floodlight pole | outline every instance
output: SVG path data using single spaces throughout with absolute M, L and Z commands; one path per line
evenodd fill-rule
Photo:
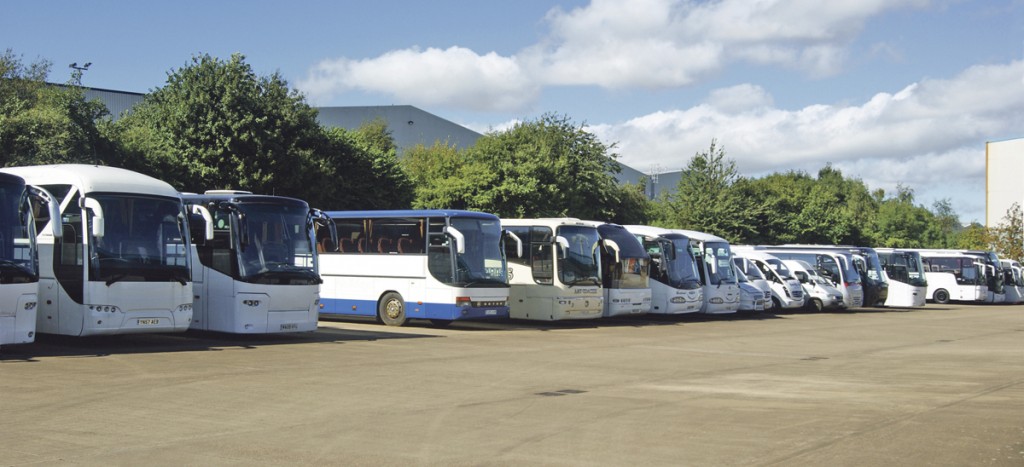
M 72 83 L 77 86 L 81 86 L 81 82 L 84 72 L 88 70 L 92 63 L 88 62 L 81 66 L 78 66 L 77 62 L 69 64 L 69 68 L 73 69 L 72 76 Z

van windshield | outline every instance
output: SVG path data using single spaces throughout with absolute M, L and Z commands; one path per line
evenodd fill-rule
M 794 277 L 790 269 L 786 267 L 784 263 L 780 260 L 775 258 L 770 258 L 765 261 L 782 280 L 793 279 Z
M 729 284 L 733 284 L 737 282 L 736 276 L 733 269 L 732 256 L 730 245 L 726 242 L 706 242 L 704 246 L 704 259 L 707 264 L 708 276 L 708 283 L 712 285 L 716 285 L 724 283 Z

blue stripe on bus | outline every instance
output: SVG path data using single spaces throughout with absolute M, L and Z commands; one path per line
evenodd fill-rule
M 438 303 L 426 303 L 422 305 L 406 302 L 405 314 L 407 318 L 418 319 L 443 319 L 448 320 L 471 319 L 482 319 L 509 318 L 509 306 L 485 307 L 458 307 L 454 304 Z M 321 298 L 322 307 L 319 313 L 326 314 L 364 316 L 377 316 L 377 300 L 338 299 L 332 298 Z

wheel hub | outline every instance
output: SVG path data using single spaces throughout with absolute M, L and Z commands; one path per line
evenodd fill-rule
M 391 300 L 386 303 L 385 312 L 389 319 L 397 319 L 401 314 L 401 304 L 396 300 Z

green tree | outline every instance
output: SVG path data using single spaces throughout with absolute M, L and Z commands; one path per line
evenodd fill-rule
M 845 221 L 847 231 L 845 236 L 836 238 L 836 243 L 858 245 L 875 245 L 871 235 L 877 220 L 878 206 L 864 182 L 858 178 L 844 178 L 840 175 L 837 181 L 842 187 L 839 191 L 840 196 L 835 201 L 840 204 L 841 211 Z M 819 173 L 818 183 L 829 183 L 829 177 L 823 177 L 822 172 Z M 839 170 L 835 170 L 835 174 L 839 174 Z
M 655 216 L 655 205 L 647 196 L 647 178 L 642 176 L 638 184 L 628 183 L 617 185 L 613 198 L 615 203 L 609 208 L 613 215 L 605 221 L 626 225 L 642 225 L 649 224 Z
M 316 184 L 315 190 L 310 190 L 305 199 L 314 205 L 333 210 L 394 209 L 409 208 L 414 198 L 413 184 L 396 157 L 396 147 L 383 119 L 367 123 L 354 130 L 331 128 L 325 130 L 326 145 L 318 150 L 315 159 L 315 174 L 309 178 L 318 178 L 322 181 Z
M 934 215 L 926 208 L 914 204 L 914 195 L 912 189 L 899 185 L 894 196 L 884 199 L 884 191 L 880 190 L 876 191 L 876 197 L 879 201 L 879 208 L 876 234 L 877 242 L 876 246 L 889 247 L 918 248 L 933 244 L 937 240 L 929 235 L 935 231 L 929 229 L 934 222 Z
M 732 242 L 742 242 L 755 236 L 756 232 L 753 222 L 758 214 L 756 208 L 735 187 L 740 178 L 734 160 L 727 160 L 724 148 L 718 145 L 716 140 L 712 140 L 708 151 L 695 153 L 683 171 L 675 193 L 669 195 L 660 201 L 660 217 L 659 222 L 670 228 L 681 228 L 701 231 L 721 236 Z
M 1006 212 L 1000 224 L 996 227 L 992 229 L 993 245 L 1001 258 L 1015 260 L 1019 262 L 1024 260 L 1024 214 L 1019 203 L 1014 202 Z
M 475 145 L 462 151 L 440 147 L 418 149 L 407 156 L 413 160 L 405 165 L 411 173 L 427 174 L 431 176 L 417 175 L 417 199 L 414 205 L 421 207 L 450 207 L 483 210 L 504 217 L 532 217 L 571 216 L 605 221 L 615 217 L 615 210 L 622 201 L 614 175 L 621 170 L 611 146 L 605 145 L 592 134 L 562 115 L 546 114 L 535 121 L 521 122 L 504 131 L 489 133 L 478 140 Z
M 990 229 L 976 222 L 974 222 L 962 230 L 956 238 L 955 248 L 959 249 L 978 250 L 988 250 L 992 248 L 994 242 L 993 235 Z
M 799 229 L 797 222 L 805 201 L 810 195 L 815 180 L 804 172 L 790 171 L 785 173 L 776 173 L 757 179 L 740 178 L 734 185 L 737 195 L 750 205 L 758 208 L 751 213 L 754 217 L 752 224 L 758 227 L 743 241 L 755 244 L 773 244 L 796 243 L 799 239 L 796 233 Z
M 106 163 L 110 144 L 102 135 L 98 126 L 108 114 L 106 107 L 97 100 L 87 101 L 81 88 L 75 85 L 59 86 L 46 83 L 52 64 L 43 60 L 27 65 L 8 48 L 0 57 L 0 163 L 5 166 L 76 162 Z
M 751 211 L 757 215 L 753 224 L 757 226 L 757 232 L 747 240 L 753 243 L 770 244 L 801 243 L 847 244 L 868 245 L 873 244 L 868 235 L 874 225 L 877 206 L 863 182 L 858 179 L 845 179 L 841 172 L 829 164 L 818 172 L 817 178 L 800 171 L 773 174 L 757 179 L 741 179 L 734 186 L 747 203 L 756 207 Z
M 276 73 L 259 78 L 239 53 L 226 60 L 221 60 L 207 55 L 193 56 L 191 64 L 169 73 L 166 85 L 150 93 L 130 114 L 118 121 L 114 131 L 122 144 L 123 154 L 122 165 L 160 178 L 185 191 L 200 191 L 213 188 L 247 190 L 259 193 L 294 196 L 306 199 L 316 187 L 309 183 L 307 174 L 318 165 L 313 161 L 315 149 L 324 147 L 324 134 L 316 120 L 317 112 Z
M 959 233 L 962 229 L 958 215 L 954 211 L 950 200 L 947 198 L 936 201 L 932 207 L 933 219 L 932 229 L 934 233 L 932 235 L 936 240 L 935 244 L 928 246 L 943 249 L 956 247 L 956 239 Z
M 437 141 L 433 146 L 428 147 L 420 145 L 406 150 L 402 162 L 403 166 L 412 179 L 415 187 L 415 198 L 411 206 L 417 209 L 466 209 L 487 211 L 491 209 L 491 194 L 489 188 L 495 184 L 497 177 L 482 161 L 470 159 L 467 151 L 461 150 L 446 142 Z

